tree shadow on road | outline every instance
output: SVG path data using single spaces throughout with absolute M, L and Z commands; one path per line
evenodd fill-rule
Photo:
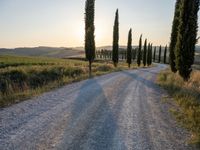
M 113 111 L 109 102 L 110 101 L 106 96 L 101 85 L 100 85 L 96 79 L 89 79 L 91 80 L 86 80 L 80 88 L 80 90 L 77 96 L 72 105 L 70 117 L 64 135 L 64 143 L 60 143 L 59 149 L 88 149 L 103 150 L 112 149 L 114 143 L 120 143 L 120 147 L 125 150 L 127 149 L 123 143 L 123 139 L 119 136 L 115 139 L 116 132 L 118 128 L 117 121 L 118 114 L 120 113 L 120 107 L 117 112 L 113 112 Z M 121 107 L 121 103 L 117 105 Z M 118 102 L 122 103 L 123 101 Z

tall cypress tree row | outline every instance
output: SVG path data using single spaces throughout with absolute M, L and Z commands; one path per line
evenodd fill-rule
M 117 67 L 118 62 L 119 58 L 118 54 L 119 56 L 119 19 L 118 8 L 116 11 L 114 24 L 113 31 L 113 45 L 112 56 L 112 60 L 115 67 Z
M 95 28 L 94 23 L 95 7 L 95 0 L 86 0 L 85 9 L 85 50 L 86 58 L 89 62 L 89 75 L 91 78 L 92 70 L 92 62 L 94 61 L 95 57 L 95 38 L 94 34 Z
M 179 73 L 186 82 L 190 77 L 190 73 L 192 72 L 192 66 L 194 62 L 195 49 L 195 45 L 197 41 L 198 21 L 198 14 L 200 2 L 200 0 L 182 0 L 182 5 L 181 9 L 180 22 L 179 27 L 177 40 L 176 47 L 176 54 L 175 52 L 176 58 L 176 67 L 179 71 Z
M 141 34 L 139 42 L 139 46 L 137 56 L 137 63 L 139 67 L 141 65 L 142 53 L 142 36 Z
M 159 53 L 159 58 L 158 63 L 161 63 L 161 56 L 162 50 L 162 46 L 160 44 Z
M 128 37 L 127 50 L 127 60 L 128 66 L 130 69 L 130 66 L 132 62 L 132 29 L 130 29 L 129 32 Z
M 171 71 L 175 73 L 176 72 L 177 72 L 175 60 L 176 58 L 175 53 L 175 49 L 177 41 L 178 29 L 180 22 L 180 17 L 181 1 L 183 0 L 178 0 L 176 1 L 175 10 L 174 17 L 172 26 L 171 39 L 169 48 L 170 52 L 170 57 L 169 59 L 170 63 Z
M 147 39 L 145 39 L 144 47 L 143 54 L 143 65 L 146 66 L 147 62 Z
M 164 53 L 164 64 L 168 63 L 166 62 L 167 58 L 167 45 L 166 45 Z
M 153 61 L 156 62 L 156 45 L 154 48 L 154 52 Z

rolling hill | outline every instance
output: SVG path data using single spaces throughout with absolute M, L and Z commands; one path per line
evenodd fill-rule
M 0 48 L 0 55 L 10 55 L 27 56 L 40 56 L 45 57 L 62 58 L 80 57 L 83 57 L 84 55 L 84 48 L 82 47 L 67 48 L 65 47 L 47 47 L 41 46 L 39 47 L 34 47 L 30 48 L 28 47 L 16 48 L 12 49 Z M 100 46 L 102 47 L 97 47 L 96 50 L 106 49 L 108 50 L 112 50 L 112 46 Z M 200 55 L 200 46 L 197 46 L 196 49 L 196 56 L 199 57 Z M 122 50 L 126 50 L 126 46 L 120 46 L 121 51 Z M 133 46 L 133 48 L 136 48 L 136 46 Z M 164 50 L 164 46 L 162 49 Z M 157 50 L 158 52 L 158 47 Z
M 29 48 L 24 47 L 24 48 L 6 49 L 5 48 L 1 49 L 0 50 L 0 55 L 10 55 L 27 56 L 40 56 L 47 57 L 62 58 L 75 57 L 80 56 L 84 54 L 82 50 L 74 48 L 68 48 L 62 47 L 58 48 L 54 47 L 37 47 Z

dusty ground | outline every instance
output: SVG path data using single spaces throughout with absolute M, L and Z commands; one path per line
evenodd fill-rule
M 69 85 L 51 92 L 46 93 L 40 96 L 13 106 L 6 108 L 0 110 L 0 150 L 13 149 L 17 150 L 50 149 L 77 150 L 81 149 L 88 150 L 150 150 L 187 150 L 192 149 L 186 143 L 188 135 L 182 128 L 178 127 L 173 118 L 168 111 L 168 106 L 162 102 L 161 98 L 167 94 L 154 83 L 157 73 L 165 67 L 163 64 L 153 68 L 119 72 L 106 75 L 92 79 Z

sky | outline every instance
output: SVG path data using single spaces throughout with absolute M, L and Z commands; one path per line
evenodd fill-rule
M 75 47 L 84 46 L 84 16 L 85 0 L 0 0 L 0 47 L 4 48 L 27 47 L 43 46 L 60 47 Z M 133 31 L 133 45 L 137 45 L 141 34 L 143 34 L 143 38 L 146 38 L 155 45 L 165 45 L 169 43 L 171 28 L 174 12 L 175 0 L 102 0 L 96 0 L 95 17 L 95 34 L 96 46 L 103 46 L 112 45 L 113 27 L 116 8 L 119 8 L 120 36 L 120 45 L 127 45 L 128 32 L 131 27 Z

